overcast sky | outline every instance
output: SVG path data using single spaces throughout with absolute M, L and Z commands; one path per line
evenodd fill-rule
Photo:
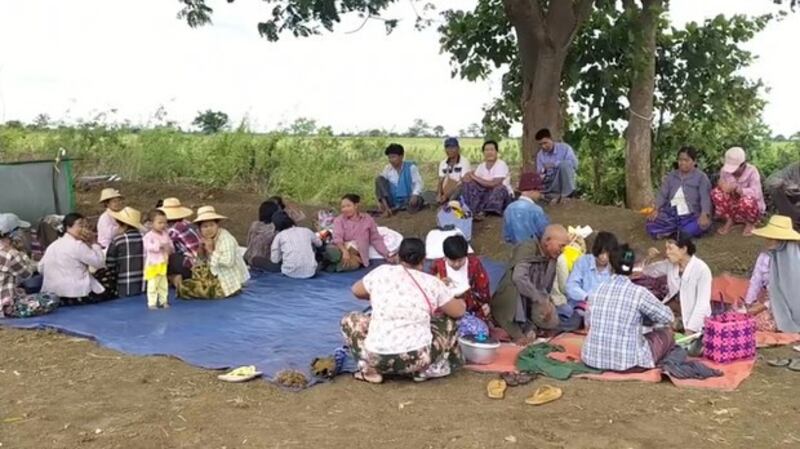
M 31 121 L 39 112 L 70 121 L 113 109 L 119 111 L 111 119 L 146 124 L 160 106 L 165 106 L 169 118 L 186 127 L 200 109 L 225 110 L 235 121 L 247 116 L 256 129 L 266 129 L 301 116 L 313 118 L 339 131 L 378 128 L 402 131 L 418 116 L 453 133 L 482 118 L 481 106 L 499 93 L 499 78 L 473 83 L 452 78 L 448 56 L 440 53 L 436 28 L 415 32 L 409 3 L 401 2 L 390 13 L 407 19 L 388 37 L 380 21 L 371 21 L 356 33 L 360 19 L 347 20 L 332 34 L 304 39 L 286 37 L 274 44 L 258 37 L 255 26 L 259 18 L 268 16 L 268 4 L 254 0 L 240 0 L 230 6 L 224 0 L 208 0 L 215 7 L 214 26 L 192 30 L 176 17 L 179 2 L 168 0 L 15 0 L 0 0 L 0 121 L 15 120 Z M 764 117 L 775 133 L 791 134 L 800 130 L 800 90 L 797 49 L 800 38 L 800 12 L 779 23 L 773 23 L 747 47 L 760 57 L 747 75 L 762 78 L 770 89 Z M 705 19 L 719 13 L 761 13 L 772 7 L 769 0 L 672 0 L 670 14 L 674 23 Z M 471 6 L 473 0 L 434 1 L 440 9 Z

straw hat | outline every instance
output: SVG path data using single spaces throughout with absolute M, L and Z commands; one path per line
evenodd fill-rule
M 187 218 L 193 215 L 193 211 L 187 207 L 183 207 L 179 199 L 173 197 L 164 199 L 162 205 L 159 209 L 167 216 L 167 220 L 171 221 L 174 220 L 179 220 Z
M 198 209 L 197 213 L 197 217 L 194 221 L 194 223 L 198 223 L 206 221 L 219 220 L 224 220 L 228 218 L 228 217 L 218 214 L 213 206 L 203 206 Z
M 767 225 L 761 228 L 756 229 L 751 233 L 760 237 L 776 240 L 781 240 L 800 241 L 800 233 L 794 230 L 792 221 L 790 217 L 779 215 L 773 215 L 770 219 Z
M 116 198 L 122 198 L 123 196 L 117 189 L 111 188 L 104 188 L 101 192 L 100 200 L 97 202 L 101 203 Z
M 129 207 L 124 207 L 121 211 L 117 212 L 110 212 L 111 217 L 118 221 L 135 228 L 141 231 L 141 230 L 145 229 L 141 223 L 141 213 L 137 210 L 133 208 Z

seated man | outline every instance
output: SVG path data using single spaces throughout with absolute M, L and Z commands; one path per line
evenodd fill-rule
M 534 137 L 541 148 L 537 155 L 537 169 L 543 178 L 544 188 L 542 192 L 551 204 L 557 204 L 561 199 L 572 195 L 576 187 L 576 171 L 578 167 L 578 161 L 571 146 L 563 142 L 553 142 L 550 130 L 545 128 L 538 131 Z
M 423 182 L 420 172 L 415 163 L 408 161 L 404 161 L 404 149 L 402 145 L 393 143 L 386 148 L 385 154 L 388 158 L 389 162 L 375 181 L 376 195 L 381 211 L 385 217 L 391 216 L 394 211 L 406 209 L 413 213 L 422 209 L 424 202 L 422 198 Z
M 461 156 L 459 142 L 455 137 L 445 139 L 444 144 L 447 158 L 440 163 L 439 168 L 439 182 L 437 194 L 437 199 L 439 204 L 443 204 L 453 200 L 460 200 L 462 192 L 462 178 L 472 170 L 470 162 L 467 158 Z
M 634 252 L 626 245 L 621 245 L 613 250 L 610 256 L 610 263 L 614 273 L 609 280 L 598 287 L 589 297 L 590 310 L 588 323 L 589 331 L 583 346 L 581 357 L 587 366 L 603 370 L 626 371 L 633 368 L 653 369 L 658 362 L 666 356 L 674 345 L 673 335 L 670 326 L 674 318 L 672 311 L 644 287 L 633 284 L 630 279 L 635 261 Z M 647 333 L 643 333 L 646 322 L 650 327 L 654 324 L 661 327 Z
M 800 231 L 800 161 L 770 175 L 766 181 L 765 187 L 774 205 L 778 211 L 778 214 L 790 217 L 794 224 L 795 229 Z
M 548 225 L 540 242 L 536 240 L 529 240 L 515 247 L 509 267 L 502 279 L 490 304 L 491 314 L 498 324 L 502 328 L 519 344 L 528 344 L 536 338 L 536 329 L 553 330 L 559 326 L 559 318 L 551 294 L 556 274 L 556 260 L 569 242 L 569 234 L 562 225 Z
M 540 177 L 534 173 L 527 173 L 522 176 L 519 185 L 520 196 L 505 209 L 503 216 L 503 236 L 505 241 L 513 245 L 532 239 L 540 239 L 549 223 L 549 219 L 541 207 L 534 202 L 541 197 L 540 192 L 542 188 Z

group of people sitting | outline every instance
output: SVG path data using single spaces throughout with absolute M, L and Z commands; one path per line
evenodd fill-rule
M 656 261 L 661 252 L 652 248 L 640 263 L 633 249 L 609 232 L 597 232 L 588 250 L 583 238 L 550 221 L 537 200 L 557 204 L 574 194 L 577 160 L 570 146 L 553 140 L 547 129 L 536 134 L 539 143 L 538 172 L 520 178 L 515 201 L 508 166 L 498 158 L 497 142 L 488 141 L 483 144 L 484 161 L 473 171 L 454 138 L 445 140 L 446 159 L 440 163 L 438 192 L 432 201 L 444 206 L 457 198 L 478 217 L 488 214 L 503 215 L 503 238 L 514 246 L 511 260 L 493 296 L 489 289 L 489 277 L 464 236 L 456 233 L 442 241 L 442 257 L 425 265 L 431 250 L 418 238 L 406 238 L 391 250 L 372 216 L 361 211 L 361 197 L 350 193 L 341 197 L 339 214 L 319 233 L 300 225 L 306 214 L 275 196 L 263 202 L 248 232 L 246 249 L 242 251 L 233 235 L 224 228 L 225 218 L 208 205 L 192 211 L 175 198 L 166 198 L 144 217 L 137 209 L 126 207 L 123 195 L 115 189 L 104 189 L 99 200 L 105 208 L 94 233 L 85 217 L 74 212 L 62 218 L 62 236 L 47 246 L 38 264 L 33 262 L 24 231 L 31 226 L 12 214 L 0 214 L 0 303 L 4 316 L 25 317 L 49 312 L 60 305 L 79 305 L 147 293 L 149 308 L 168 308 L 168 284 L 174 286 L 178 297 L 189 299 L 228 299 L 244 289 L 251 268 L 306 280 L 322 270 L 334 273 L 369 268 L 371 256 L 390 262 L 377 267 L 351 288 L 355 297 L 370 301 L 371 313 L 350 313 L 341 320 L 343 336 L 359 363 L 358 379 L 379 383 L 386 374 L 411 374 L 417 381 L 447 375 L 462 362 L 458 344 L 458 320 L 478 319 L 493 337 L 526 345 L 545 335 L 582 328 L 589 330 L 582 357 L 588 366 L 616 371 L 651 367 L 673 346 L 673 330 L 691 334 L 702 333 L 705 318 L 712 314 L 711 271 L 698 255 L 694 240 L 708 229 L 713 215 L 725 221 L 719 233 L 726 234 L 735 223 L 744 222 L 746 235 L 755 234 L 769 242 L 757 261 L 742 311 L 755 316 L 761 330 L 800 332 L 800 302 L 791 293 L 800 289 L 800 234 L 793 229 L 800 170 L 790 166 L 768 183 L 784 215 L 774 215 L 765 227 L 755 229 L 766 208 L 757 169 L 746 163 L 743 149 L 729 149 L 717 188 L 712 189 L 708 177 L 696 167 L 697 151 L 687 146 L 678 152 L 678 168 L 666 177 L 646 229 L 653 237 L 666 238 L 665 260 Z M 394 143 L 385 150 L 390 162 L 376 181 L 376 196 L 385 216 L 403 209 L 416 212 L 426 205 L 419 168 L 404 159 L 403 147 Z

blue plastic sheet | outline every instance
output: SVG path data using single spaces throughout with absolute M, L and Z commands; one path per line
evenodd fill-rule
M 241 295 L 225 300 L 197 300 L 187 301 L 170 298 L 170 309 L 148 311 L 145 296 L 119 299 L 99 304 L 60 308 L 49 315 L 26 319 L 0 319 L 0 324 L 10 327 L 32 329 L 48 328 L 95 340 L 103 346 L 133 355 L 169 355 L 201 368 L 218 369 L 253 364 L 269 378 L 287 367 L 308 373 L 311 361 L 316 357 L 331 356 L 335 348 L 343 344 L 339 326 L 340 318 L 347 312 L 364 309 L 367 303 L 353 298 L 350 286 L 365 274 L 366 270 L 351 273 L 323 274 L 309 280 L 295 280 L 276 274 L 255 274 Z M 494 290 L 503 272 L 502 264 L 483 259 Z

